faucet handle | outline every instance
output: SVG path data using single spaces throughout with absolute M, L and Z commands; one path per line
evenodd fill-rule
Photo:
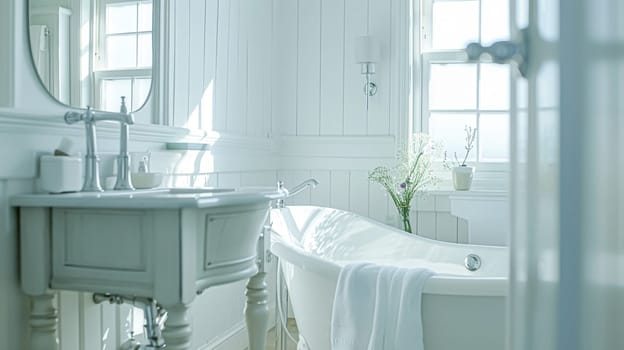
M 121 102 L 120 109 L 120 113 L 127 114 L 128 112 L 125 100 L 126 98 L 126 96 L 121 96 Z
M 71 112 L 67 112 L 64 116 L 64 119 L 67 124 L 73 124 L 83 120 L 83 114 L 78 112 L 74 112 L 70 111 Z

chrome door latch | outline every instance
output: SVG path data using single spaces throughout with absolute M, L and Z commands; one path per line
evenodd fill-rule
M 502 41 L 496 42 L 490 46 L 485 46 L 485 47 L 478 43 L 470 43 L 465 50 L 469 61 L 479 61 L 482 55 L 486 54 L 490 56 L 493 63 L 504 64 L 515 62 L 521 75 L 526 78 L 528 67 L 528 28 L 521 29 L 521 39 L 518 41 Z

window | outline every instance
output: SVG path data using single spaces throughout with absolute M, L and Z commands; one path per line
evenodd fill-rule
M 96 54 L 95 86 L 96 96 L 96 105 L 103 110 L 115 111 L 119 109 L 121 96 L 125 96 L 127 105 L 129 110 L 136 110 L 141 107 L 150 92 L 151 84 L 152 50 L 152 0 L 101 0 L 98 4 L 98 50 Z
M 464 153 L 465 137 L 464 129 L 466 125 L 479 128 L 476 145 L 468 160 L 479 163 L 496 163 L 509 162 L 510 86 L 510 66 L 490 63 L 467 63 L 463 49 L 469 42 L 480 42 L 484 45 L 489 45 L 495 41 L 509 39 L 509 7 L 508 0 L 423 0 L 422 5 L 421 57 L 422 69 L 422 106 L 420 127 L 435 139 L 442 141 L 451 159 L 455 151 L 461 159 Z

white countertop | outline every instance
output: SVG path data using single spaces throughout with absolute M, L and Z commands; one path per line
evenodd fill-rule
M 10 205 L 18 207 L 33 207 L 110 208 L 148 209 L 167 208 L 204 208 L 251 204 L 285 198 L 289 192 L 270 187 L 244 187 L 242 188 L 168 188 L 128 191 L 80 192 L 57 194 L 19 194 L 10 198 Z

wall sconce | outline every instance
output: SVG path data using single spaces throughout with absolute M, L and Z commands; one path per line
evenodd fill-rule
M 372 36 L 362 36 L 355 39 L 355 57 L 357 63 L 361 64 L 361 74 L 365 75 L 366 82 L 363 89 L 366 96 L 366 107 L 368 110 L 368 98 L 375 95 L 377 91 L 377 85 L 371 81 L 371 76 L 376 73 L 375 63 L 378 62 L 380 54 L 380 45 L 376 38 Z

